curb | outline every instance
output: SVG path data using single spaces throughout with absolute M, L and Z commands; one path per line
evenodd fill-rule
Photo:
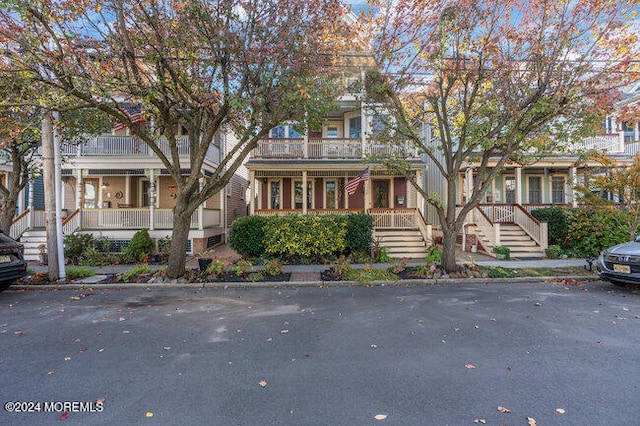
M 412 279 L 393 281 L 375 281 L 365 284 L 354 281 L 322 281 L 286 282 L 255 282 L 251 283 L 237 282 L 220 283 L 216 282 L 194 283 L 112 283 L 104 284 L 77 283 L 61 284 L 33 285 L 12 285 L 9 290 L 80 290 L 91 289 L 95 290 L 116 289 L 147 289 L 186 288 L 223 290 L 237 288 L 245 289 L 258 288 L 281 288 L 286 287 L 301 288 L 314 287 L 318 288 L 364 286 L 374 287 L 393 286 L 418 286 L 423 285 L 427 286 L 449 284 L 484 284 L 517 283 L 521 282 L 532 283 L 548 283 L 554 280 L 570 279 L 578 281 L 603 281 L 600 277 L 580 276 L 547 276 L 545 277 L 483 278 L 461 278 L 435 279 Z

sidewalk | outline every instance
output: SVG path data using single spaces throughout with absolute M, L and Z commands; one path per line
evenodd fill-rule
M 480 266 L 488 266 L 508 268 L 558 268 L 581 267 L 587 265 L 586 260 L 577 258 L 559 259 L 513 260 L 499 260 L 483 254 L 458 251 L 456 255 L 458 263 L 473 263 Z M 285 265 L 285 270 L 292 273 L 291 282 L 313 282 L 320 281 L 320 273 L 330 268 L 327 264 L 312 264 L 310 265 Z M 98 276 L 117 274 L 132 269 L 134 265 L 112 265 L 101 267 L 87 267 Z M 233 262 L 238 261 L 241 257 L 226 244 L 215 248 L 214 256 L 226 258 Z M 46 272 L 48 267 L 37 262 L 29 262 L 28 268 L 36 272 Z M 198 268 L 197 256 L 189 255 L 187 259 L 187 268 Z M 420 259 L 411 259 L 407 261 L 407 266 L 416 266 L 425 263 Z M 374 268 L 389 268 L 389 263 L 375 263 Z M 165 265 L 156 265 L 150 264 L 150 268 L 154 270 L 161 269 Z M 95 282 L 99 277 L 90 277 L 81 282 Z M 353 268 L 363 268 L 363 264 L 353 264 Z

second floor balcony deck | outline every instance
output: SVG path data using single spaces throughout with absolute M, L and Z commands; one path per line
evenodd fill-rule
M 111 156 L 124 157 L 151 157 L 156 155 L 148 145 L 138 138 L 127 136 L 100 136 L 91 138 L 80 144 L 73 144 L 63 143 L 61 146 L 62 155 L 82 157 Z M 208 149 L 205 158 L 214 163 L 220 163 L 220 149 L 217 145 L 211 144 Z M 182 136 L 178 138 L 178 153 L 182 156 L 189 156 L 190 150 L 187 136 Z M 169 144 L 166 138 L 159 138 L 157 141 L 159 147 L 165 155 L 170 156 Z
M 394 146 L 385 144 L 374 144 L 369 141 L 365 142 L 360 138 L 266 138 L 259 141 L 257 148 L 251 154 L 251 159 L 319 159 L 342 160 L 359 160 L 369 155 L 387 156 L 400 153 L 406 158 L 420 158 L 418 152 L 415 148 L 405 145 Z

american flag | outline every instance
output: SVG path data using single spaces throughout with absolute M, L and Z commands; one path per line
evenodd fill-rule
M 360 183 L 368 180 L 370 175 L 369 171 L 369 167 L 361 172 L 355 177 L 347 182 L 345 186 L 346 191 L 349 195 L 353 195 L 356 191 Z
M 133 124 L 137 124 L 144 121 L 142 117 L 141 108 L 141 104 L 128 104 L 124 105 L 121 105 L 121 107 L 127 115 Z M 114 131 L 118 131 L 123 129 L 127 127 L 127 125 L 123 123 L 117 122 L 114 126 Z

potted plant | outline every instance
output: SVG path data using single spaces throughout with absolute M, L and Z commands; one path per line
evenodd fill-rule
M 212 249 L 208 249 L 202 251 L 197 254 L 199 270 L 202 272 L 206 271 L 208 267 L 214 259 L 210 256 L 213 254 L 214 250 Z
M 510 250 L 508 247 L 504 246 L 496 246 L 492 249 L 495 254 L 497 259 L 509 259 L 510 257 Z

